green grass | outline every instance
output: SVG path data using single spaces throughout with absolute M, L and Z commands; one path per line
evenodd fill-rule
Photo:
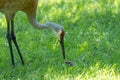
M 60 0 L 40 0 L 37 12 L 37 18 L 40 23 L 44 23 L 50 21 L 51 21 L 55 22 L 64 26 L 66 32 L 65 39 L 65 46 L 67 59 L 65 60 L 69 60 L 73 61 L 74 65 L 73 66 L 69 66 L 65 64 L 64 63 L 64 59 L 63 61 L 62 56 L 59 44 L 57 40 L 51 30 L 43 29 L 45 30 L 37 30 L 35 29 L 28 23 L 26 15 L 22 12 L 18 12 L 16 15 L 15 22 L 15 30 L 18 42 L 25 62 L 25 66 L 22 66 L 17 52 L 14 46 L 13 47 L 15 59 L 16 66 L 14 69 L 11 63 L 9 48 L 5 35 L 6 33 L 6 27 L 5 18 L 3 14 L 0 14 L 0 80 L 120 80 L 120 24 L 120 1 L 118 0 L 66 0 L 68 1 Z

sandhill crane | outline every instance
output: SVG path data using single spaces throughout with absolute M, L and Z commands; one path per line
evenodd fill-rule
M 64 60 L 65 58 L 64 42 L 64 28 L 62 26 L 52 22 L 48 22 L 44 24 L 37 23 L 39 22 L 36 19 L 36 12 L 38 1 L 39 0 L 0 0 L 0 12 L 4 13 L 6 18 L 7 26 L 7 31 L 6 38 L 7 38 L 10 50 L 11 58 L 13 66 L 14 64 L 15 66 L 13 53 L 12 46 L 12 41 L 13 41 L 18 52 L 22 63 L 24 66 L 24 63 L 19 47 L 17 43 L 15 34 L 14 33 L 14 17 L 16 12 L 19 11 L 23 11 L 25 14 L 26 12 L 26 14 L 31 25 L 38 29 L 42 29 L 47 28 L 52 29 L 57 35 L 60 42 L 61 47 L 63 56 Z

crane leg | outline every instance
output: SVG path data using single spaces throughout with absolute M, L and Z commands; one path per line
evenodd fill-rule
M 23 57 L 22 57 L 18 44 L 16 40 L 16 37 L 14 33 L 14 22 L 15 21 L 11 20 L 11 33 L 12 39 L 14 43 L 20 57 L 22 64 L 24 65 Z
M 14 58 L 12 47 L 12 43 L 11 40 L 12 42 L 12 37 L 10 33 L 10 23 L 11 22 L 7 21 L 7 32 L 6 37 L 8 41 L 10 51 L 11 55 L 11 56 L 12 63 L 15 67 Z

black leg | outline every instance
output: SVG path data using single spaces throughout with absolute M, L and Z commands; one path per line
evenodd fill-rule
M 7 32 L 6 37 L 8 41 L 10 50 L 12 63 L 15 67 L 13 52 L 12 47 L 12 41 L 11 43 L 12 37 L 10 34 L 10 23 L 11 22 L 7 21 Z
M 12 39 L 18 52 L 22 63 L 24 66 L 24 63 L 20 50 L 16 40 L 16 37 L 14 33 L 14 22 L 15 21 L 11 20 L 11 33 Z

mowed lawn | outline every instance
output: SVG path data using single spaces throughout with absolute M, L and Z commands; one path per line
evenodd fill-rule
M 38 30 L 32 27 L 29 23 L 27 19 L 26 14 L 22 12 L 18 12 L 16 15 L 15 20 L 15 31 L 20 49 L 24 59 L 25 65 L 23 66 L 20 61 L 17 51 L 14 45 L 13 46 L 15 61 L 16 66 L 14 68 L 11 62 L 11 60 L 9 48 L 6 37 L 6 31 L 7 31 L 5 18 L 3 14 L 1 12 L 0 15 L 0 80 L 120 80 L 120 0 L 39 0 L 39 2 L 37 12 L 37 20 L 41 23 L 51 22 L 55 22 L 63 26 L 64 26 L 66 32 L 65 35 L 65 44 L 66 56 L 66 60 L 64 60 L 61 51 L 59 43 L 54 34 L 51 30 L 47 29 L 42 30 Z M 65 64 L 64 61 L 68 61 L 68 60 L 72 61 L 74 65 L 70 66 Z

